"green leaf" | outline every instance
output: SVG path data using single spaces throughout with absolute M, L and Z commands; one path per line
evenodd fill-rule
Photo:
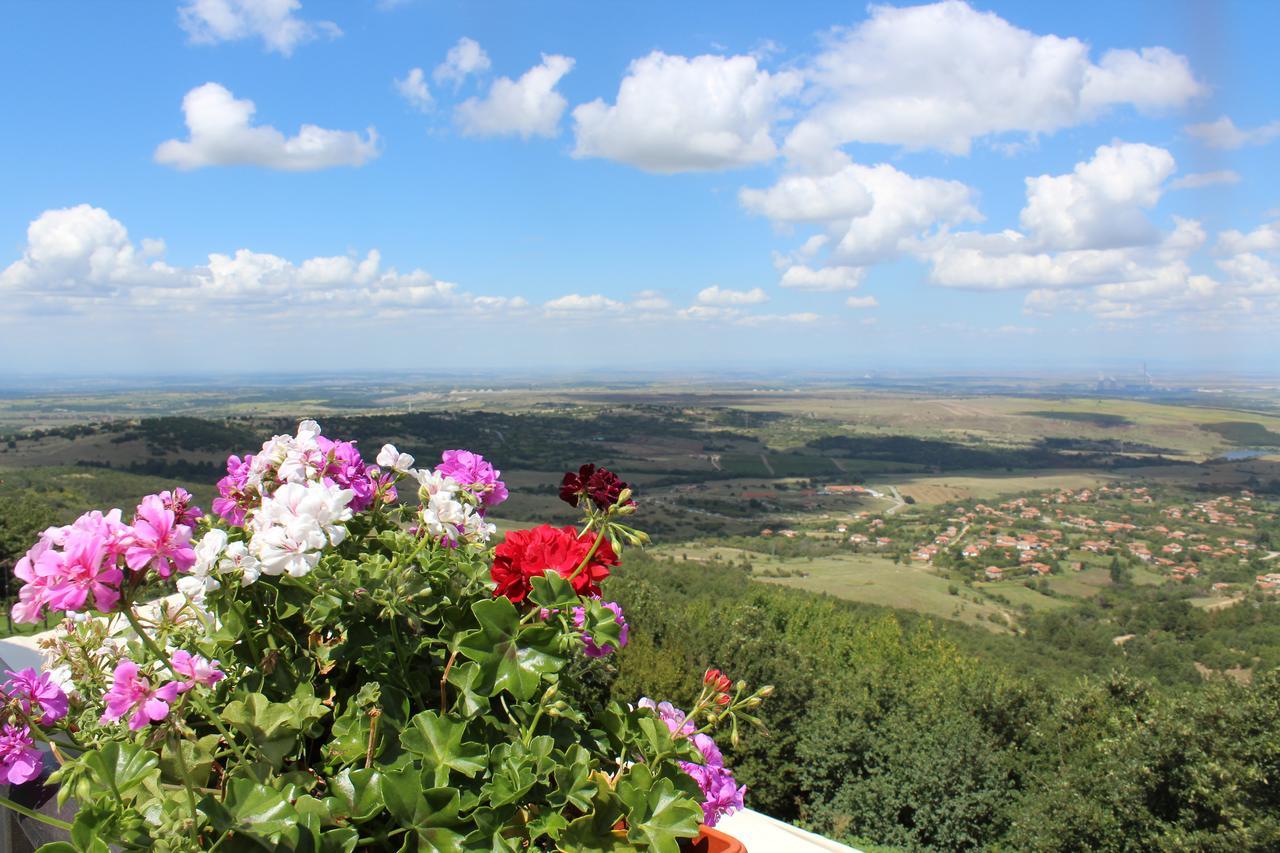
M 341 813 L 358 822 L 370 819 L 384 809 L 381 785 L 381 773 L 375 768 L 350 769 L 346 767 L 329 780 L 330 799 L 339 801 L 332 809 L 335 813 Z
M 290 785 L 279 791 L 248 779 L 238 778 L 228 782 L 225 800 L 220 802 L 210 794 L 201 801 L 200 809 L 209 815 L 211 824 L 220 832 L 231 833 L 241 841 L 257 841 L 257 845 L 250 845 L 248 849 L 258 848 L 272 850 L 279 846 L 289 850 L 314 849 L 317 835 L 314 817 L 301 815 L 290 802 L 298 796 L 297 788 Z
M 327 708 L 312 695 L 305 693 L 310 687 L 299 687 L 299 693 L 288 702 L 272 702 L 262 693 L 254 693 L 228 703 L 222 713 L 222 719 L 247 737 L 267 761 L 277 766 L 299 747 L 299 736 L 306 732 L 328 712 Z
M 625 814 L 625 808 L 610 784 L 608 776 L 601 772 L 596 772 L 590 777 L 596 791 L 591 798 L 592 811 L 570 822 L 558 841 L 559 849 L 579 851 L 583 853 L 613 853 L 635 849 L 627 839 L 626 833 L 613 829 Z
M 587 601 L 582 605 L 584 609 L 584 622 L 582 629 L 585 635 L 591 638 L 595 645 L 601 648 L 609 647 L 614 652 L 621 648 L 621 637 L 622 625 L 618 621 L 614 612 L 604 607 L 600 600 L 592 599 Z
M 510 600 L 502 597 L 478 602 L 471 607 L 481 629 L 468 633 L 458 645 L 459 653 L 479 664 L 480 672 L 476 685 L 478 691 L 490 697 L 505 689 L 520 700 L 527 700 L 535 693 L 543 676 L 557 672 L 563 667 L 565 660 L 552 652 L 560 636 L 558 632 L 548 626 L 540 625 L 521 626 L 519 614 Z
M 678 838 L 696 836 L 704 816 L 700 803 L 678 791 L 669 778 L 655 780 L 647 765 L 637 763 L 618 782 L 617 793 L 627 810 L 627 838 L 638 846 L 646 845 L 659 853 L 679 853 Z
M 527 599 L 535 606 L 552 610 L 566 611 L 580 604 L 580 598 L 568 580 L 558 572 L 550 571 L 543 575 L 530 578 L 531 590 Z
M 470 778 L 485 769 L 487 750 L 483 744 L 463 741 L 467 728 L 465 723 L 444 718 L 434 711 L 424 711 L 414 716 L 406 729 L 400 736 L 401 745 L 405 750 L 422 758 L 424 768 L 433 772 L 435 787 L 447 785 L 450 770 L 455 770 Z
M 575 744 L 565 750 L 553 771 L 554 783 L 548 797 L 548 803 L 562 811 L 567 803 L 584 812 L 588 810 L 591 797 L 595 790 L 595 786 L 590 777 L 591 771 L 591 756 L 587 749 Z
M 137 788 L 153 777 L 158 778 L 159 759 L 155 754 L 132 743 L 109 742 L 96 751 L 85 753 L 80 760 L 95 780 L 113 793 L 116 799 L 123 800 Z

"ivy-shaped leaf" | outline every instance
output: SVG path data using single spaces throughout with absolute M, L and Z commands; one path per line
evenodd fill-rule
M 480 666 L 480 674 L 475 688 L 490 697 L 505 689 L 520 700 L 527 700 L 535 693 L 543 676 L 557 672 L 563 667 L 565 660 L 552 652 L 560 636 L 558 631 L 544 625 L 520 625 L 520 615 L 510 600 L 501 597 L 472 604 L 472 611 L 480 625 L 479 630 L 469 633 L 458 645 L 459 652 Z
M 485 769 L 487 750 L 482 743 L 462 742 L 468 728 L 465 723 L 444 718 L 434 711 L 424 711 L 414 716 L 406 729 L 400 736 L 401 745 L 407 751 L 421 757 L 425 768 L 434 773 L 434 787 L 441 787 L 448 784 L 449 770 L 455 770 L 470 778 Z
M 700 803 L 678 791 L 670 779 L 655 779 L 646 765 L 638 764 L 633 766 L 619 782 L 617 787 L 618 795 L 627 808 L 627 838 L 638 846 L 646 845 L 657 853 L 679 853 L 678 837 L 696 837 L 704 815 Z

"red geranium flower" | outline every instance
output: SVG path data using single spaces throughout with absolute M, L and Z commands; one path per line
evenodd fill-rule
M 577 473 L 568 472 L 564 475 L 559 493 L 561 500 L 576 507 L 584 496 L 594 502 L 599 509 L 606 510 L 616 503 L 622 491 L 628 488 L 628 484 L 620 480 L 617 475 L 605 468 L 588 463 L 581 466 Z M 627 505 L 634 505 L 635 500 L 628 500 Z
M 574 527 L 553 528 L 549 524 L 530 529 L 510 531 L 503 542 L 496 547 L 491 575 L 496 583 L 495 597 L 504 596 L 517 603 L 522 602 L 530 591 L 532 578 L 554 571 L 568 578 L 581 563 L 594 544 L 596 537 L 592 534 L 580 537 Z M 591 560 L 571 582 L 577 594 L 598 597 L 600 593 L 599 583 L 610 574 L 609 567 L 618 565 L 618 558 L 607 541 L 602 541 Z

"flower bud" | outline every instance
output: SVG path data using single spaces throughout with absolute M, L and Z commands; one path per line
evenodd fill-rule
M 704 675 L 704 684 L 711 685 L 721 674 L 718 669 L 707 669 Z
M 716 703 L 722 707 L 728 706 L 731 700 L 729 696 L 724 693 L 720 693 L 716 698 Z
M 775 687 L 772 685 L 765 685 L 757 691 L 757 695 L 762 699 L 767 698 L 775 692 Z

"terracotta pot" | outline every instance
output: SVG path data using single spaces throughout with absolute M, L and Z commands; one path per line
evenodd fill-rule
M 700 833 L 698 837 L 688 842 L 687 847 L 683 848 L 694 853 L 747 853 L 745 845 L 735 838 L 708 826 L 704 825 L 700 829 Z

